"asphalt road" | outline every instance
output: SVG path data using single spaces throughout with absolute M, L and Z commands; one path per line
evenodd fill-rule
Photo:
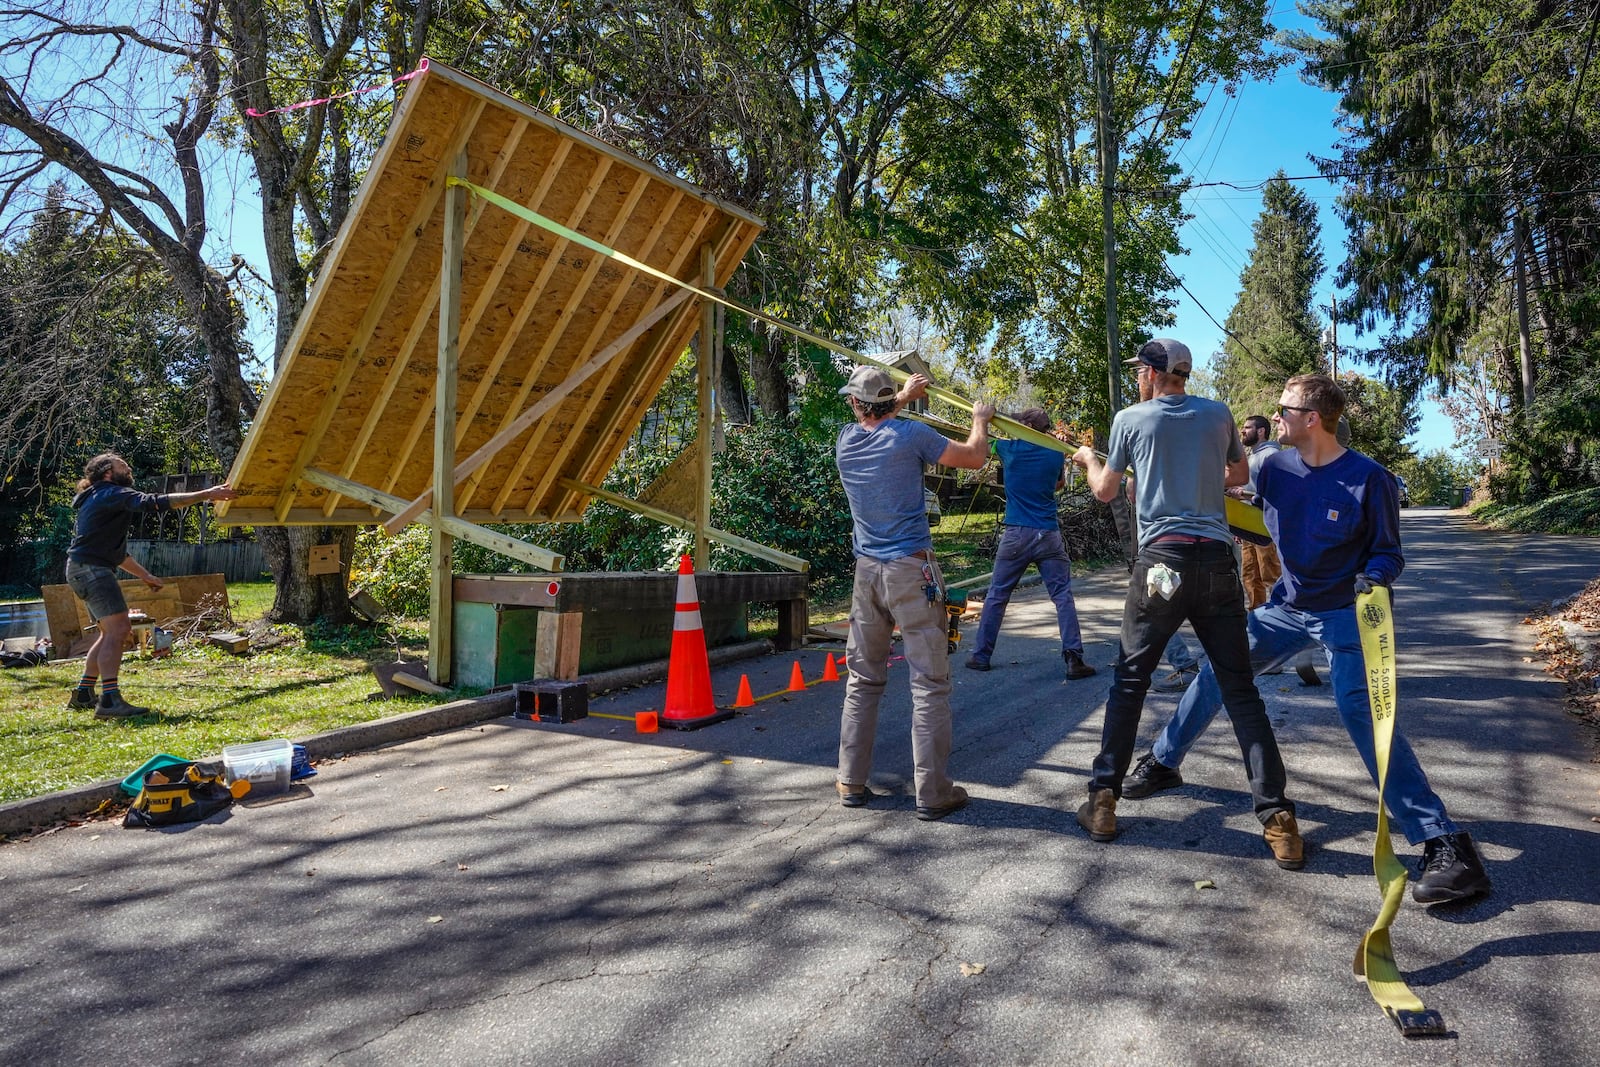
M 1478 838 L 1496 886 L 1491 898 L 1456 910 L 1405 903 L 1394 926 L 1395 953 L 1414 990 L 1446 1017 L 1450 1038 L 1406 1043 L 1351 974 L 1350 961 L 1379 903 L 1370 864 L 1374 796 L 1325 693 L 1286 675 L 1263 679 L 1311 852 L 1304 872 L 1274 867 L 1250 812 L 1230 730 L 1214 728 L 1185 764 L 1186 788 L 1122 807 L 1123 836 L 1109 846 L 1090 842 L 1072 819 L 1097 742 L 1108 675 L 1062 683 L 1049 603 L 1037 589 L 1013 602 L 991 674 L 957 670 L 955 775 L 975 796 L 970 808 L 938 824 L 913 819 L 904 664 L 897 665 L 884 711 L 873 786 L 897 794 L 862 811 L 839 808 L 832 788 L 841 684 L 768 699 L 735 720 L 689 734 L 638 735 L 626 721 L 596 717 L 565 727 L 498 721 L 324 764 L 308 788 L 178 831 L 130 831 L 102 822 L 0 847 L 0 1061 L 7 1063 L 191 1063 L 976 1064 L 1597 1064 L 1600 829 L 1594 742 L 1562 712 L 1559 687 L 1531 661 L 1526 611 L 1577 591 L 1600 572 L 1600 540 L 1487 535 L 1446 512 L 1410 509 L 1403 524 L 1410 564 L 1398 587 L 1401 722 L 1454 816 Z M 1125 576 L 1107 572 L 1078 582 L 1092 663 L 1109 662 Z M 784 688 L 792 655 L 717 670 L 717 694 L 730 699 L 744 670 L 758 695 Z M 593 711 L 620 716 L 660 704 L 660 685 L 595 701 Z M 1144 729 L 1151 734 L 1176 698 L 1152 696 Z M 808 679 L 820 675 L 821 651 L 800 654 Z

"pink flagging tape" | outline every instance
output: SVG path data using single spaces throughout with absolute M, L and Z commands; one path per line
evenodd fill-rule
M 403 82 L 409 81 L 427 70 L 429 65 L 428 57 L 423 57 L 415 70 L 383 83 L 356 89 L 326 97 L 305 100 L 286 106 L 263 111 L 248 107 L 245 112 L 249 117 L 258 118 L 273 114 L 285 113 L 325 104 L 336 100 L 386 89 Z

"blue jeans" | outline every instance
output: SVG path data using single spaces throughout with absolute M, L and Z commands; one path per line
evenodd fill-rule
M 1188 646 L 1180 632 L 1175 632 L 1164 650 L 1163 657 L 1169 666 L 1175 671 L 1191 670 L 1197 666 L 1197 658 Z
M 1036 565 L 1056 609 L 1062 649 L 1080 653 L 1084 650 L 1071 585 L 1070 564 L 1059 530 L 1006 525 L 998 547 L 991 584 L 985 596 L 972 659 L 985 664 L 991 657 L 1012 592 L 1029 565 Z
M 1184 621 L 1188 619 L 1210 660 L 1206 669 L 1229 711 L 1244 760 L 1256 815 L 1264 824 L 1278 812 L 1294 813 L 1294 805 L 1284 797 L 1285 771 L 1263 701 L 1252 680 L 1244 595 L 1231 546 L 1214 540 L 1191 544 L 1157 541 L 1141 549 L 1128 590 L 1113 684 L 1107 703 L 1101 750 L 1093 765 L 1089 790 L 1111 789 L 1120 799 L 1122 783 L 1132 759 L 1145 695 L 1168 642 Z M 1147 574 L 1158 562 L 1177 572 L 1182 582 L 1171 600 L 1147 592 Z
M 1365 670 L 1354 606 L 1309 613 L 1282 605 L 1267 604 L 1250 613 L 1248 624 L 1251 665 L 1255 671 L 1318 644 L 1325 649 L 1329 659 L 1335 698 L 1341 719 L 1372 779 L 1376 782 L 1375 748 Z M 1393 736 L 1384 798 L 1392 822 L 1413 845 L 1456 830 L 1406 739 L 1397 729 Z M 1177 768 L 1223 705 L 1217 679 L 1208 664 L 1184 694 L 1176 712 L 1151 747 L 1155 758 L 1166 767 Z

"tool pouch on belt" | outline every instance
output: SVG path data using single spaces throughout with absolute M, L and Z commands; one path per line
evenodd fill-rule
M 122 822 L 125 828 L 158 827 L 203 820 L 231 805 L 234 797 L 224 779 L 223 767 L 220 759 L 171 765 L 147 772 L 142 780 L 140 792 Z

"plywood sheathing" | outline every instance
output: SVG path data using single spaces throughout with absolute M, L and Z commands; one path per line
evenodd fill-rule
M 466 152 L 470 180 L 680 279 L 697 283 L 701 246 L 711 244 L 723 286 L 762 230 L 759 220 L 447 67 L 433 64 L 413 81 L 336 242 L 230 477 L 241 496 L 218 510 L 229 524 L 372 523 L 385 515 L 300 476 L 310 467 L 410 501 L 432 488 L 432 450 L 445 176 L 457 152 Z M 466 458 L 675 292 L 676 287 L 576 245 L 476 199 L 467 217 L 457 394 L 456 458 Z M 698 298 L 673 310 L 517 436 L 456 490 L 456 515 L 472 523 L 579 519 L 590 498 L 563 486 L 563 480 L 598 484 L 616 460 L 698 325 Z

